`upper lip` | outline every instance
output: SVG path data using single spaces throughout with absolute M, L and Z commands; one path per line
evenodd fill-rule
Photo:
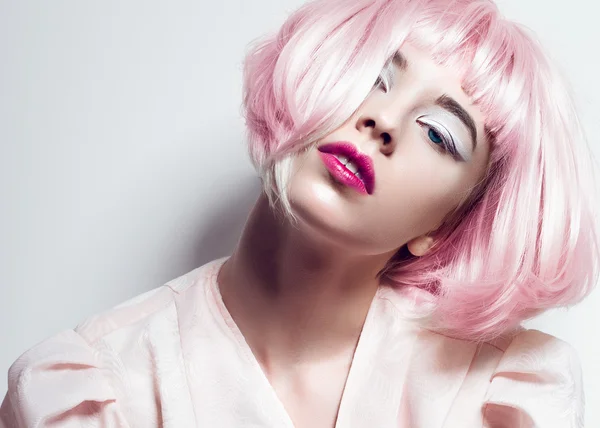
M 373 162 L 369 156 L 358 151 L 358 149 L 352 143 L 343 141 L 324 144 L 318 147 L 319 152 L 341 155 L 346 157 L 356 165 L 364 183 L 366 189 L 369 194 L 373 193 L 375 185 L 375 174 Z

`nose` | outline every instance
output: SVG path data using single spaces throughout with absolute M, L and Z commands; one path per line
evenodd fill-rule
M 377 113 L 365 113 L 360 116 L 356 123 L 356 127 L 359 132 L 367 134 L 370 139 L 378 143 L 380 151 L 386 155 L 390 155 L 394 150 L 397 143 L 395 135 L 396 135 L 395 129 L 396 125 L 387 113 L 381 110 Z

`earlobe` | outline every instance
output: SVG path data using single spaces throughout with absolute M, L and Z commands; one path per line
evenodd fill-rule
M 434 240 L 431 236 L 423 235 L 413 239 L 407 243 L 407 247 L 411 254 L 419 257 L 425 255 L 430 249 L 434 245 Z

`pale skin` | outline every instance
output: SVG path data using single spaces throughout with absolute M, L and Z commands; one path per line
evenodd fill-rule
M 219 272 L 218 279 L 224 303 L 243 334 L 270 383 L 297 428 L 334 427 L 354 352 L 370 305 L 380 284 L 377 275 L 399 248 L 406 244 L 412 255 L 425 255 L 436 241 L 433 232 L 441 224 L 446 214 L 455 208 L 484 176 L 489 157 L 489 145 L 484 136 L 484 117 L 462 89 L 460 77 L 456 71 L 436 64 L 426 53 L 406 42 L 400 50 L 407 62 L 407 66 L 394 65 L 394 85 L 388 90 L 377 88 L 344 124 L 296 159 L 289 193 L 292 207 L 300 222 L 295 225 L 275 214 L 262 193 L 252 210 L 237 246 Z M 374 161 L 376 180 L 375 193 L 364 195 L 334 180 L 318 156 L 317 146 L 334 141 L 349 141 Z M 428 128 L 418 121 L 423 118 L 435 120 L 448 130 L 463 153 L 468 153 L 469 161 L 458 161 L 434 142 Z M 471 146 L 471 134 L 463 123 L 436 106 L 434 100 L 444 94 L 454 98 L 473 119 L 477 134 L 475 151 Z

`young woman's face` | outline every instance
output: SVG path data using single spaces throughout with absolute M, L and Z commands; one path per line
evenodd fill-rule
M 382 85 L 373 91 L 347 122 L 294 160 L 292 181 L 289 192 L 292 209 L 303 223 L 350 249 L 372 255 L 396 250 L 408 242 L 437 228 L 441 223 L 445 215 L 457 207 L 484 176 L 489 156 L 489 145 L 484 136 L 484 119 L 481 112 L 463 91 L 458 73 L 451 69 L 437 65 L 428 54 L 406 42 L 400 50 L 401 56 L 394 61 L 394 76 L 388 92 Z M 371 190 L 367 171 L 358 165 L 361 178 L 343 178 L 334 171 L 344 169 L 332 156 L 331 149 L 337 148 L 336 142 L 345 142 L 354 146 L 357 152 L 369 157 L 372 163 L 374 183 Z M 358 187 L 347 184 L 353 181 Z

